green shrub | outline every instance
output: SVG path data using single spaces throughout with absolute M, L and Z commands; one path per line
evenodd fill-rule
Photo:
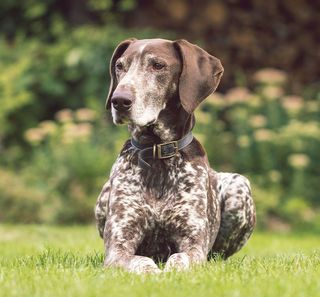
M 257 206 L 258 222 L 259 227 L 267 227 L 269 218 L 277 217 L 287 223 L 296 226 L 316 226 L 317 212 L 320 206 L 319 192 L 320 160 L 319 156 L 320 146 L 320 103 L 319 98 L 314 100 L 307 100 L 300 96 L 286 95 L 284 84 L 288 76 L 283 72 L 272 69 L 266 69 L 257 72 L 255 76 L 256 82 L 256 88 L 252 91 L 245 87 L 237 87 L 230 90 L 225 94 L 214 93 L 204 102 L 196 113 L 197 124 L 195 130 L 201 137 L 206 148 L 210 162 L 217 171 L 236 171 L 248 176 L 253 184 L 253 191 Z
M 50 205 L 50 216 L 43 218 L 44 222 L 67 223 L 85 223 L 93 220 L 93 207 L 100 190 L 107 177 L 116 154 L 119 149 L 115 140 L 118 134 L 114 131 L 108 139 L 111 126 L 97 119 L 96 111 L 89 109 L 83 108 L 74 111 L 67 109 L 61 111 L 56 114 L 57 120 L 41 122 L 37 127 L 27 130 L 25 134 L 26 138 L 34 148 L 30 162 L 26 163 L 24 171 L 28 176 L 28 181 L 32 187 L 39 188 L 46 194 L 45 203 Z M 105 133 L 102 140 L 100 137 L 101 133 Z
M 19 223 L 27 223 L 42 222 L 42 207 L 45 202 L 44 196 L 38 188 L 29 186 L 23 175 L 16 172 L 11 172 L 6 170 L 0 169 L 0 221 L 4 222 Z

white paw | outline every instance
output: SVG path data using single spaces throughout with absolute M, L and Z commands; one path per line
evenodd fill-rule
M 168 260 L 165 266 L 164 272 L 166 272 L 174 270 L 180 271 L 188 269 L 190 267 L 190 263 L 189 256 L 185 253 L 176 253 L 172 255 L 171 255 Z
M 136 256 L 135 258 L 131 260 L 129 268 L 129 271 L 132 272 L 139 274 L 153 273 L 157 274 L 162 272 L 151 258 L 145 257 Z

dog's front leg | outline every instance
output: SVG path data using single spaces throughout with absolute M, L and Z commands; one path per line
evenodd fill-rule
M 95 208 L 95 213 L 96 225 L 100 236 L 103 238 L 104 229 L 106 220 L 106 217 L 108 212 L 108 208 L 110 192 L 110 181 L 108 180 L 103 187 L 103 188 L 97 200 Z
M 149 226 L 148 219 L 146 213 L 141 206 L 125 205 L 125 207 L 120 207 L 118 206 L 116 211 L 112 211 L 112 207 L 105 226 L 104 233 L 104 239 L 106 254 L 104 264 L 107 267 L 120 267 L 130 272 L 139 273 L 160 273 L 161 271 L 151 258 L 135 255 L 137 248 L 142 241 L 145 233 Z

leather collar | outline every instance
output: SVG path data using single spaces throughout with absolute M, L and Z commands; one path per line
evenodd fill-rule
M 193 136 L 191 132 L 190 132 L 179 140 L 172 141 L 158 144 L 154 144 L 151 146 L 146 146 L 141 144 L 133 139 L 131 139 L 131 144 L 138 152 L 138 164 L 142 169 L 148 169 L 152 166 L 145 160 L 148 159 L 165 159 L 173 157 L 181 150 L 190 144 L 193 140 Z

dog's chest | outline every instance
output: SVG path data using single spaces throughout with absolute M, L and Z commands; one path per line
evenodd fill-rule
M 134 236 L 132 232 L 133 226 L 140 225 L 142 240 L 137 248 L 137 254 L 156 257 L 163 260 L 176 251 L 177 240 L 181 234 L 191 234 L 200 228 L 209 227 L 214 216 L 219 210 L 210 183 L 210 177 L 206 163 L 195 160 L 190 161 L 180 155 L 165 161 L 159 160 L 150 162 L 151 168 L 145 170 L 139 167 L 134 155 L 129 151 L 118 158 L 111 173 L 110 182 L 110 194 L 107 210 L 109 223 L 114 223 L 116 231 L 118 226 L 125 226 L 125 230 Z
M 175 205 L 179 204 L 192 207 L 192 204 L 201 202 L 201 198 L 196 201 L 190 198 L 193 193 L 205 192 L 205 187 L 207 180 L 206 167 L 198 165 L 196 169 L 190 162 L 185 161 L 180 157 L 164 162 L 159 160 L 152 163 L 150 170 L 144 170 L 137 165 L 132 160 L 132 155 L 126 154 L 118 159 L 113 174 L 112 185 L 111 202 L 120 200 L 126 205 L 126 209 L 131 208 L 133 212 L 136 207 L 143 209 L 147 217 L 156 224 L 161 224 L 169 219 L 168 216 L 172 215 L 172 212 L 179 212 L 179 208 L 173 209 Z
M 166 215 L 170 210 L 174 204 L 179 202 L 184 198 L 177 194 L 181 185 L 184 184 L 184 177 L 181 171 L 177 168 L 178 166 L 167 166 L 160 161 L 158 164 L 153 164 L 148 173 L 140 169 L 142 168 L 136 168 L 133 180 L 140 180 L 140 187 L 138 195 L 140 199 L 141 204 L 151 210 L 152 216 L 156 224 L 162 224 L 167 219 Z

